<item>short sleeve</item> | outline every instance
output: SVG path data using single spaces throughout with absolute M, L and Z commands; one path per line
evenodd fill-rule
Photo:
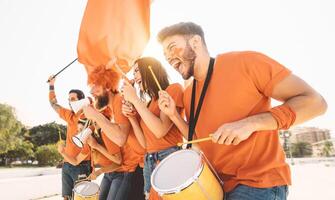
M 122 110 L 122 97 L 118 94 L 114 96 L 116 97 L 115 98 L 113 102 L 113 110 L 115 123 L 120 124 L 129 124 L 128 118 L 127 117 L 123 115 Z
M 58 110 L 59 117 L 60 117 L 67 122 L 70 122 L 74 114 L 71 110 L 66 109 L 62 107 L 61 106 Z
M 243 55 L 243 60 L 244 66 L 253 83 L 254 83 L 258 90 L 266 96 L 271 96 L 274 88 L 278 83 L 291 74 L 291 71 L 276 61 L 263 54 L 255 52 L 248 52 Z

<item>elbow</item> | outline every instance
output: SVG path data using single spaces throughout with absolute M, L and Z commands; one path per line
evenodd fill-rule
M 162 138 L 166 135 L 168 131 L 166 130 L 159 130 L 154 133 L 156 134 L 154 134 L 157 139 L 161 139 Z
M 320 95 L 319 98 L 319 107 L 320 115 L 321 115 L 325 114 L 328 108 L 328 105 L 325 99 Z
M 127 139 L 127 137 L 123 136 L 122 136 L 118 137 L 118 138 L 115 142 L 115 144 L 119 146 L 119 147 L 123 147 L 126 143 Z

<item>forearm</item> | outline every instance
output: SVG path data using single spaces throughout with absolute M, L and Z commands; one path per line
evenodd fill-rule
M 111 140 L 119 146 L 121 147 L 122 146 L 125 144 L 127 137 L 128 133 L 129 132 L 125 133 L 118 124 L 113 123 L 100 113 L 97 112 L 94 119 L 93 119 L 99 126 L 110 140 Z
M 295 125 L 300 124 L 321 114 L 325 112 L 327 105 L 324 100 L 320 95 L 298 95 L 300 96 L 293 97 L 287 100 L 283 105 L 287 105 L 294 113 L 295 117 L 294 122 L 290 125 Z M 282 128 L 278 127 L 278 123 L 275 117 L 270 112 L 266 112 L 251 116 L 241 120 L 242 121 L 246 121 L 251 126 L 255 127 L 256 131 L 267 130 L 274 130 Z M 287 119 L 290 120 L 292 119 Z
M 114 155 L 108 152 L 106 148 L 99 144 L 98 143 L 95 149 L 101 153 L 107 158 L 113 162 L 119 165 L 122 163 L 122 159 L 120 155 L 116 154 Z
M 143 102 L 138 99 L 138 100 L 133 103 L 137 111 L 146 125 L 154 135 L 158 138 L 164 137 L 168 131 L 171 125 L 171 121 L 170 123 L 163 123 L 163 121 L 158 117 L 151 112 Z
M 49 102 L 52 108 L 53 108 L 57 113 L 60 107 L 61 108 L 60 104 L 59 106 L 58 104 L 54 89 L 54 86 L 49 86 Z
M 133 129 L 135 136 L 140 144 L 143 148 L 146 148 L 146 141 L 142 130 L 136 118 L 130 117 L 129 120 L 133 128 Z
M 296 114 L 296 119 L 294 123 L 294 125 L 300 124 L 311 119 L 320 115 L 324 114 L 327 109 L 327 104 L 325 100 L 324 100 L 322 96 L 316 93 L 308 93 L 310 94 L 301 95 L 294 97 L 290 99 L 285 102 Z
M 189 126 L 187 123 L 181 116 L 177 111 L 173 116 L 170 116 L 171 121 L 173 122 L 182 134 L 186 139 L 188 138 Z

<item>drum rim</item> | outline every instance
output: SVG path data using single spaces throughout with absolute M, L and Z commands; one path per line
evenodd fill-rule
M 153 178 L 155 177 L 153 175 L 157 173 L 158 170 L 160 165 L 164 163 L 171 157 L 175 154 L 179 153 L 182 151 L 192 151 L 197 153 L 200 157 L 202 156 L 200 152 L 198 150 L 192 149 L 183 149 L 172 153 L 169 155 L 159 163 L 159 164 L 154 170 L 151 175 L 150 182 L 151 180 L 151 185 L 154 189 L 154 190 L 160 194 L 160 196 L 164 194 L 170 194 L 177 193 L 188 187 L 196 181 L 201 173 L 204 167 L 204 165 L 201 158 L 200 160 L 199 169 L 197 169 L 193 176 L 189 178 L 183 183 L 173 188 L 169 189 L 160 189 L 155 186 Z
M 82 181 L 78 183 L 74 186 L 73 191 L 73 193 L 81 197 L 93 197 L 100 193 L 100 187 L 97 183 L 89 181 Z M 98 186 L 98 190 L 95 194 L 87 195 L 83 195 L 79 193 L 75 190 L 77 188 L 74 188 L 78 185 L 85 183 L 85 182 L 88 183 L 92 183 Z

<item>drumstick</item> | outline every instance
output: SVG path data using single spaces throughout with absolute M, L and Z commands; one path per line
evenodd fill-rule
M 53 79 L 63 71 L 71 65 L 76 61 L 79 59 L 77 58 L 75 59 L 70 63 L 58 72 L 50 79 L 46 82 L 49 83 L 51 79 L 52 80 Z
M 181 146 L 185 144 L 190 144 L 202 142 L 212 140 L 212 135 L 214 134 L 210 134 L 209 137 L 198 139 L 194 140 L 181 143 L 177 143 L 177 146 Z
M 162 89 L 153 71 L 151 66 L 149 65 L 148 67 L 151 72 L 152 75 L 160 91 L 162 91 Z

